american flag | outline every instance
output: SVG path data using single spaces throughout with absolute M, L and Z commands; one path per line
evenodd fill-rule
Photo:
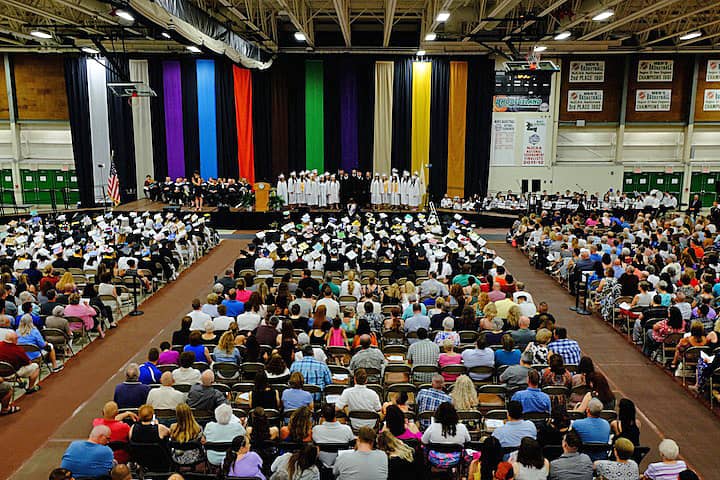
M 116 169 L 113 160 L 110 163 L 110 170 L 108 180 L 108 195 L 112 201 L 114 206 L 118 206 L 121 202 L 120 197 L 120 190 L 119 181 Z

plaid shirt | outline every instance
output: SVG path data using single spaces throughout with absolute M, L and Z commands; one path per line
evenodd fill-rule
M 452 403 L 452 398 L 447 394 L 441 391 L 439 391 L 433 388 L 425 388 L 419 392 L 416 399 L 417 409 L 418 413 L 421 413 L 425 411 L 435 411 L 443 403 L 448 402 Z M 421 423 L 423 428 L 427 428 L 431 422 L 422 419 Z
M 297 371 L 303 375 L 304 383 L 309 384 L 316 385 L 324 390 L 325 386 L 332 383 L 331 373 L 327 365 L 311 357 L 303 357 L 302 359 L 293 363 L 290 368 L 290 373 Z
M 373 332 L 379 335 L 383 331 L 384 318 L 382 314 L 376 313 L 367 313 L 360 318 L 367 320 L 370 328 Z
M 547 347 L 554 353 L 561 355 L 565 364 L 565 365 L 572 364 L 576 365 L 579 363 L 581 356 L 581 351 L 577 342 L 569 339 L 558 339 L 549 343 Z

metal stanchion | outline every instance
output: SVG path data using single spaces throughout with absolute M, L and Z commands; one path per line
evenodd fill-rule
M 575 311 L 579 315 L 589 315 L 592 313 L 584 308 L 584 304 L 588 297 L 588 281 L 589 275 L 584 272 L 580 272 L 580 275 L 577 277 L 575 291 L 576 294 L 575 299 L 575 306 L 568 307 L 571 311 Z M 585 291 L 585 298 L 581 304 L 580 302 L 581 292 L 580 287 L 583 280 L 585 284 L 584 293 Z
M 131 316 L 139 316 L 144 314 L 144 312 L 140 310 L 138 310 L 137 295 L 137 288 L 138 278 L 135 274 L 135 276 L 133 276 L 133 302 L 134 306 L 133 310 L 128 314 Z

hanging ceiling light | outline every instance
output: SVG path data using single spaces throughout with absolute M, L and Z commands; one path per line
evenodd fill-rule
M 115 11 L 115 15 L 129 22 L 134 22 L 135 18 L 129 11 L 121 9 L 119 9 Z
M 187 50 L 193 53 L 201 53 L 201 49 L 194 45 L 191 45 L 186 47 Z
M 163 32 L 162 31 L 161 36 L 167 39 L 171 39 L 173 37 L 167 32 Z
M 429 33 L 427 33 L 424 38 L 426 42 L 427 41 L 433 41 L 437 38 L 437 34 L 433 32 Z
M 296 40 L 301 42 L 306 41 L 306 37 L 304 33 L 300 32 L 295 32 L 294 35 L 294 37 Z
M 534 53 L 535 52 L 539 52 L 538 53 L 546 51 L 548 47 L 543 45 L 538 45 L 533 48 Z
M 614 15 L 614 12 L 611 10 L 606 10 L 597 14 L 593 17 L 592 18 L 593 21 L 603 21 L 608 19 Z
M 449 19 L 450 15 L 450 12 L 444 11 L 442 11 L 437 14 L 436 19 L 437 22 L 445 22 Z
M 31 36 L 41 39 L 50 39 L 54 36 L 51 33 L 45 30 L 39 30 L 35 29 L 37 30 L 32 30 L 30 33 Z
M 702 36 L 702 32 L 698 31 L 694 31 L 694 32 L 685 33 L 678 38 L 683 41 L 692 39 L 697 38 Z
M 87 47 L 82 47 L 81 50 L 83 52 L 90 55 L 95 55 L 99 53 L 99 50 L 89 47 L 85 46 Z
M 416 56 L 424 56 L 426 55 L 426 51 L 424 50 L 419 50 L 416 52 Z
M 572 35 L 573 34 L 569 31 L 563 31 L 565 32 L 561 32 L 555 35 L 554 40 L 565 40 L 571 37 Z

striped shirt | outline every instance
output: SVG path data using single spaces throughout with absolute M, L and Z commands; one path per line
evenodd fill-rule
M 644 474 L 647 478 L 654 480 L 673 480 L 677 479 L 679 473 L 688 468 L 683 460 L 678 460 L 673 463 L 658 462 L 649 464 L 647 469 Z

